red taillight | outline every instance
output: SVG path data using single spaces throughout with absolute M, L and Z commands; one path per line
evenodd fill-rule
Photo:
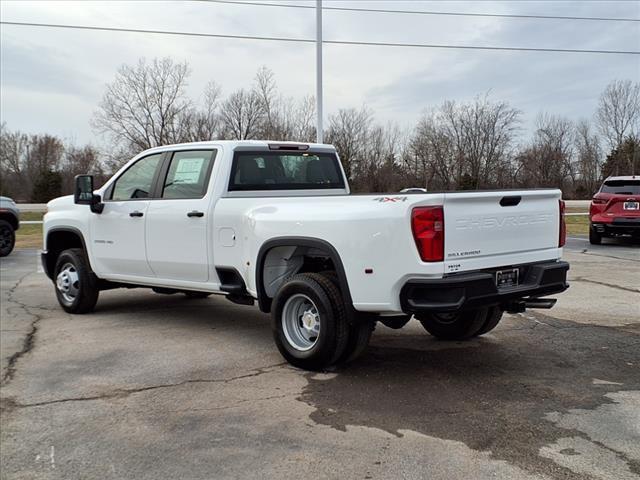
M 563 200 L 559 200 L 559 237 L 558 246 L 563 247 L 566 242 L 566 233 L 565 210 L 565 203 Z
M 426 262 L 432 262 L 443 261 L 444 257 L 444 215 L 442 206 L 429 206 L 427 207 L 417 207 L 412 210 L 411 220 L 413 236 L 419 253 L 422 260 Z
M 603 205 L 607 203 L 607 200 L 598 198 L 593 198 L 592 201 L 593 204 L 596 205 Z

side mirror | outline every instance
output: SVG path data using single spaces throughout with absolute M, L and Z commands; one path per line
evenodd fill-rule
M 95 213 L 102 213 L 104 206 L 99 195 L 95 195 L 93 192 L 93 175 L 77 175 L 75 178 L 74 201 L 75 204 L 83 204 L 90 205 L 91 211 Z
M 89 175 L 77 175 L 75 179 L 74 204 L 85 204 L 90 205 L 93 201 L 93 176 Z

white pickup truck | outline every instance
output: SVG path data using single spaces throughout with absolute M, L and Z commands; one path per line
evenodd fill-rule
M 236 303 L 253 304 L 256 299 L 261 310 L 272 314 L 274 339 L 282 355 L 292 364 L 307 369 L 320 369 L 355 358 L 367 345 L 376 321 L 398 329 L 414 315 L 431 335 L 456 341 L 485 334 L 496 326 L 504 311 L 520 312 L 527 308 L 550 308 L 556 300 L 541 297 L 565 291 L 568 264 L 560 260 L 565 239 L 564 208 L 560 190 L 484 191 L 445 193 L 352 195 L 334 147 L 322 144 L 274 143 L 263 141 L 215 141 L 156 147 L 133 158 L 96 192 L 90 175 L 77 176 L 75 195 L 51 200 L 44 221 L 43 265 L 64 311 L 81 314 L 94 310 L 100 290 L 122 287 L 149 287 L 159 293 L 182 293 L 195 298 L 219 293 Z

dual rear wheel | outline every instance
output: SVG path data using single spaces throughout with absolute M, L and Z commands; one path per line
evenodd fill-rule
M 415 315 L 425 329 L 432 335 L 440 339 L 447 340 L 464 340 L 485 334 L 494 329 L 501 320 L 503 312 L 498 306 L 475 309 L 452 313 L 434 313 Z

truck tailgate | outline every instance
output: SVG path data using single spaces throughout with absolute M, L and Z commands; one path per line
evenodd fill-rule
M 457 193 L 445 194 L 444 205 L 445 245 L 445 272 L 452 272 L 509 265 L 515 254 L 548 250 L 551 256 L 557 253 L 560 227 L 559 210 L 560 190 L 528 190 Z

